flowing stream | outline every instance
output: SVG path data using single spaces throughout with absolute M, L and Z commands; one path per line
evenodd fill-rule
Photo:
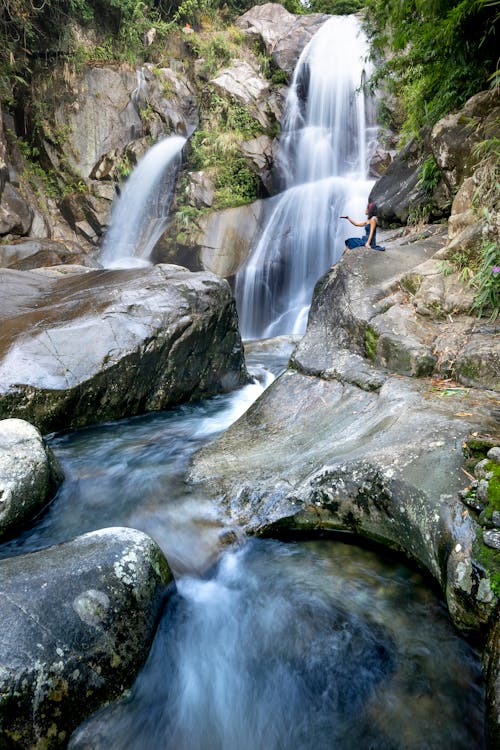
M 62 542 L 88 530 L 125 524 L 146 531 L 159 542 L 176 576 L 177 591 L 168 599 L 148 661 L 127 698 L 98 712 L 73 734 L 69 750 L 324 750 L 437 750 L 446 747 L 467 750 L 484 749 L 484 696 L 478 655 L 453 631 L 444 603 L 426 580 L 395 559 L 336 540 L 289 542 L 238 539 L 221 555 L 227 532 L 207 498 L 194 495 L 185 482 L 186 467 L 193 452 L 230 425 L 286 365 L 293 343 L 286 337 L 270 342 L 256 342 L 248 347 L 247 360 L 255 382 L 233 393 L 157 413 L 54 435 L 49 440 L 67 475 L 58 495 L 38 523 L 15 540 L 0 546 L 2 558 Z
M 279 162 L 284 179 L 285 188 L 243 270 L 236 277 L 236 292 L 242 332 L 245 339 L 262 338 L 289 333 L 302 333 L 305 329 L 313 289 L 316 282 L 342 255 L 348 224 L 339 220 L 339 215 L 362 216 L 372 183 L 367 179 L 370 150 L 376 137 L 373 105 L 360 88 L 368 72 L 368 43 L 355 16 L 332 17 L 323 25 L 304 49 L 297 64 L 287 98 Z

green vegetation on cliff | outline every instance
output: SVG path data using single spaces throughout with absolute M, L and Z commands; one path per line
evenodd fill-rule
M 400 115 L 403 134 L 408 138 L 417 134 L 422 127 L 432 125 L 445 114 L 458 109 L 470 96 L 498 81 L 498 38 L 496 31 L 500 14 L 500 2 L 496 0 L 366 0 L 366 23 L 374 54 L 382 61 L 372 83 L 383 83 L 388 92 L 396 96 L 402 108 Z

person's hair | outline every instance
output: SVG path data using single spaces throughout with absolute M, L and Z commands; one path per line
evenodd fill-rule
M 377 208 L 376 204 L 372 203 L 368 203 L 367 210 L 368 208 L 368 218 L 377 217 Z

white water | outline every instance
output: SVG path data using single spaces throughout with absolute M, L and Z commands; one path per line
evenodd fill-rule
M 166 227 L 174 182 L 181 158 L 181 151 L 187 139 L 179 136 L 171 136 L 155 144 L 140 161 L 124 185 L 121 193 L 113 208 L 110 226 L 104 240 L 100 261 L 105 268 L 121 268 L 148 265 L 148 258 Z
M 314 283 L 341 257 L 350 225 L 337 219 L 342 214 L 362 217 L 372 183 L 367 178 L 371 142 L 375 136 L 373 109 L 360 88 L 369 71 L 367 65 L 368 45 L 355 16 L 334 17 L 326 22 L 305 48 L 298 62 L 287 99 L 279 163 L 286 187 L 245 267 L 237 276 L 236 289 L 242 333 L 248 339 L 276 336 L 285 333 L 302 333 L 305 329 Z

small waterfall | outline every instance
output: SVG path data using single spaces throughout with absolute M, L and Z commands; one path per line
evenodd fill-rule
M 100 262 L 107 268 L 145 265 L 150 254 L 165 229 L 168 219 L 168 213 L 172 197 L 176 174 L 181 161 L 181 151 L 187 139 L 179 136 L 172 136 L 162 140 L 153 146 L 140 161 L 124 185 L 121 193 L 114 205 L 111 218 L 111 224 L 104 239 Z
M 305 327 L 314 284 L 329 266 L 341 257 L 348 225 L 337 220 L 340 213 L 362 217 L 372 182 L 367 179 L 370 140 L 376 136 L 373 108 L 361 89 L 367 70 L 368 45 L 356 16 L 332 17 L 325 23 L 304 49 L 297 64 L 287 100 L 278 166 L 283 176 L 285 189 L 245 267 L 236 278 L 236 291 L 243 338 L 263 338 L 288 333 L 303 333 Z

